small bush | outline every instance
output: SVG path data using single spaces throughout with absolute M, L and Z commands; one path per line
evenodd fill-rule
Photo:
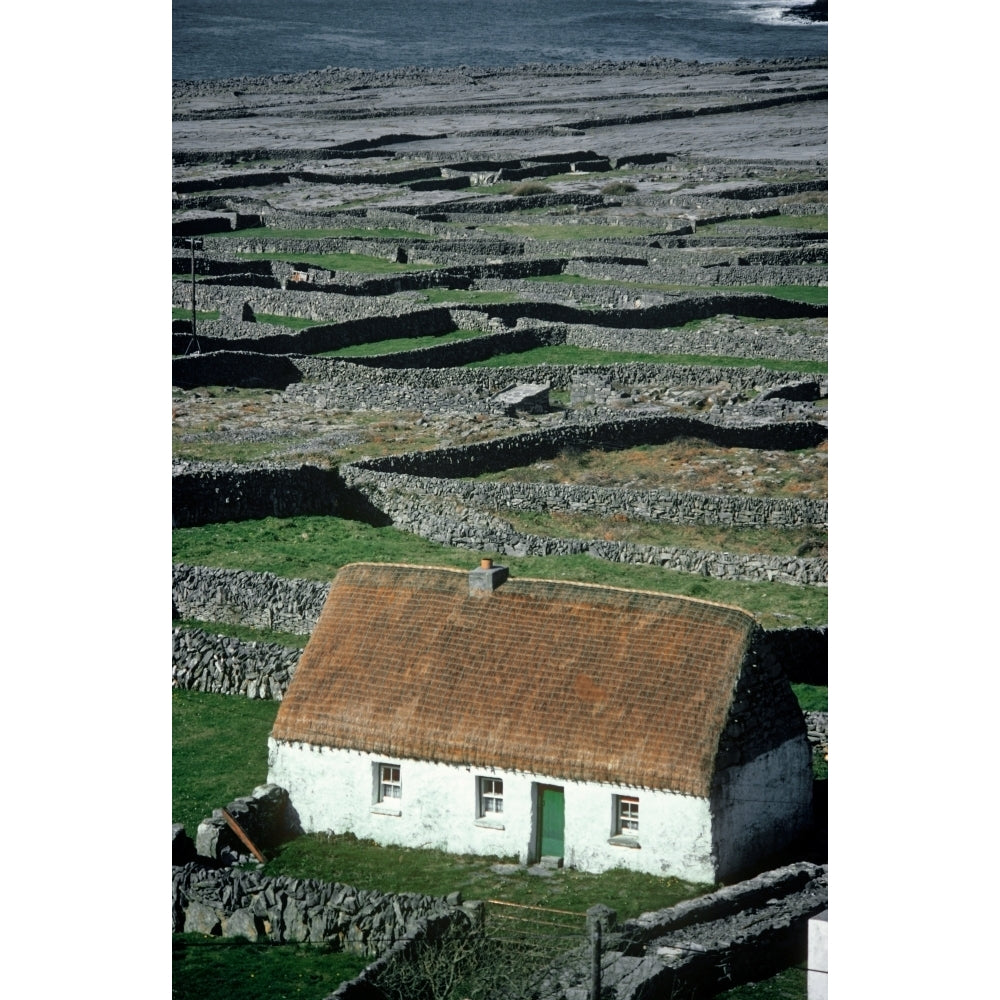
M 535 181 L 525 181 L 512 188 L 510 194 L 517 196 L 522 196 L 552 193 L 552 188 L 543 183 Z
M 621 181 L 614 181 L 604 186 L 601 190 L 602 195 L 616 196 L 636 192 L 637 188 L 633 183 Z

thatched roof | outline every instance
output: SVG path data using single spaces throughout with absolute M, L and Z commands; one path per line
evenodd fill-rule
M 754 628 L 754 619 L 738 609 L 661 594 L 572 583 L 511 578 L 493 593 L 471 596 L 465 571 L 393 565 L 353 564 L 340 569 L 278 713 L 272 734 L 275 739 L 366 751 L 385 756 L 514 770 L 569 780 L 603 781 L 708 796 L 719 741 Z

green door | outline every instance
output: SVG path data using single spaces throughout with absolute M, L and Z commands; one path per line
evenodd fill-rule
M 564 796 L 563 787 L 543 786 L 539 790 L 539 856 L 547 856 L 564 857 Z

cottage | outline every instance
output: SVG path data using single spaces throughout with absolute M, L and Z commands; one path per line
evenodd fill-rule
M 349 832 L 381 843 L 422 846 L 486 856 L 518 856 L 522 862 L 561 857 L 566 865 L 593 872 L 619 867 L 707 882 L 726 878 L 785 845 L 807 827 L 811 813 L 811 765 L 803 717 L 780 665 L 769 655 L 756 620 L 741 610 L 693 599 L 593 585 L 508 577 L 507 569 L 485 563 L 472 572 L 414 566 L 355 564 L 341 568 L 277 715 L 269 743 L 269 781 L 287 788 L 305 831 Z

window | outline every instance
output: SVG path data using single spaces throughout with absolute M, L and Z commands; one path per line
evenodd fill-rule
M 478 818 L 501 818 L 503 811 L 503 779 L 480 777 L 478 781 L 479 786 L 478 803 Z
M 616 796 L 616 825 L 615 834 L 634 837 L 638 835 L 639 827 L 639 801 L 637 797 L 623 796 Z
M 398 802 L 401 798 L 400 765 L 379 764 L 379 777 L 377 802 Z

